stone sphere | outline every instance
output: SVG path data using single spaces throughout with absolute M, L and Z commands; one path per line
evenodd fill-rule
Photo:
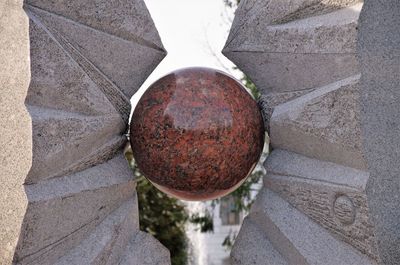
M 169 74 L 163 77 L 150 86 L 140 99 L 133 113 L 130 128 L 130 140 L 133 153 L 137 165 L 146 178 L 150 181 L 160 190 L 174 197 L 185 200 L 205 200 L 214 199 L 228 194 L 240 186 L 252 171 L 257 163 L 263 150 L 264 140 L 264 129 L 262 116 L 256 102 L 239 82 L 233 78 L 219 71 L 206 68 L 186 68 Z

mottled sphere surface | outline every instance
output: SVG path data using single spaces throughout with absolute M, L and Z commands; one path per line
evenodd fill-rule
M 130 140 L 135 160 L 142 173 L 160 190 L 175 197 L 186 200 L 206 200 L 221 197 L 235 190 L 246 178 L 252 171 L 259 159 L 264 145 L 264 130 L 262 117 L 257 104 L 240 83 L 229 76 L 216 70 L 205 68 L 187 68 L 173 72 L 163 77 L 153 84 L 143 95 L 135 109 L 132 117 L 130 131 Z

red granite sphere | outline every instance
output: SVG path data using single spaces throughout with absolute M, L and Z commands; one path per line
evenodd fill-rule
M 142 173 L 160 190 L 174 197 L 186 200 L 206 200 L 218 198 L 231 192 L 241 185 L 254 168 L 260 157 L 264 143 L 264 130 L 262 116 L 256 102 L 239 82 L 227 75 L 219 71 L 206 68 L 187 68 L 173 72 L 163 77 L 150 86 L 138 103 L 133 113 L 130 130 L 130 141 L 135 160 Z

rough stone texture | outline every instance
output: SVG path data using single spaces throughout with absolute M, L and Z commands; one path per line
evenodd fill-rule
M 32 146 L 31 121 L 28 113 L 24 105 L 24 100 L 26 96 L 29 84 L 29 51 L 28 28 L 28 20 L 22 9 L 22 0 L 1 0 L 0 5 L 0 117 L 0 230 L 0 264 L 10 264 L 13 257 L 21 226 L 28 202 L 22 184 L 32 163 L 31 152 Z
M 126 165 L 126 161 L 121 153 L 119 156 L 105 163 L 77 173 L 32 185 L 26 186 L 26 192 L 29 200 L 29 204 L 21 231 L 20 239 L 17 251 L 19 259 L 27 263 L 40 261 L 41 264 L 53 264 L 58 256 L 63 254 L 65 250 L 73 246 L 76 241 L 83 239 L 86 234 L 96 227 L 104 218 L 125 201 L 134 195 L 135 183 Z
M 296 154 L 278 149 L 273 151 L 265 163 L 267 172 L 264 182 L 265 187 L 274 191 L 287 201 L 313 220 L 329 231 L 337 236 L 342 240 L 350 244 L 363 253 L 374 259 L 378 260 L 378 254 L 376 246 L 373 228 L 366 199 L 366 186 L 369 176 L 367 172 L 362 171 L 328 162 L 323 162 Z
M 249 30 L 253 32 L 246 32 L 246 39 L 243 34 L 233 39 L 225 49 L 226 52 L 233 51 L 239 52 L 241 51 L 271 53 L 292 53 L 299 54 L 318 53 L 329 54 L 354 53 L 356 46 L 355 36 L 358 17 L 362 4 L 358 4 L 353 6 L 319 16 L 315 16 L 284 23 L 280 23 L 269 25 L 265 28 L 261 28 L 262 22 L 255 27 Z M 255 33 L 263 30 L 263 35 L 259 36 L 251 33 Z
M 399 76 L 400 62 L 400 32 L 399 28 L 400 22 L 400 2 L 395 0 L 379 1 L 367 0 L 360 19 L 361 20 L 358 49 L 360 58 L 362 78 L 361 83 L 361 117 L 364 146 L 370 172 L 370 176 L 367 186 L 367 197 L 375 227 L 379 251 L 384 264 L 399 264 L 400 256 L 400 232 L 399 228 L 400 212 L 400 198 L 399 194 L 400 186 L 400 155 L 399 151 L 400 147 L 400 114 L 399 110 L 400 98 L 400 80 Z
M 60 259 L 55 264 L 59 265 L 82 264 L 106 264 L 113 265 L 118 263 L 123 255 L 132 235 L 136 235 L 139 226 L 138 221 L 138 210 L 136 196 L 134 198 L 126 202 L 119 208 L 113 212 L 99 225 L 95 229 L 91 235 L 81 242 L 81 244 L 77 246 Z
M 264 144 L 264 128 L 262 116 L 256 102 L 238 81 L 225 74 L 213 69 L 195 67 L 176 71 L 163 77 L 150 86 L 138 103 L 132 115 L 130 135 L 130 140 L 134 156 L 139 168 L 148 179 L 161 190 L 175 197 L 187 200 L 211 200 L 225 195 L 233 191 L 244 181 L 254 168 L 260 157 Z
M 1 84 L 5 90 L 0 97 L 2 107 L 7 107 L 0 115 L 1 120 L 6 126 L 3 134 L 10 145 L 1 150 L 2 185 L 0 198 L 8 204 L 0 204 L 0 264 L 42 264 L 118 264 L 126 251 L 125 247 L 138 233 L 138 217 L 135 187 L 135 181 L 122 152 L 126 142 L 127 123 L 130 112 L 130 98 L 148 75 L 166 54 L 143 1 L 79 1 L 35 1 L 26 0 L 23 11 L 21 2 L 2 1 L 0 5 L 0 56 Z M 143 238 L 143 245 L 158 246 L 153 239 Z M 28 119 L 27 109 L 32 121 Z M 31 170 L 27 172 L 32 161 Z M 0 141 L 3 147 L 3 136 Z
M 141 231 L 139 231 L 130 241 L 127 246 L 123 257 L 119 264 L 120 265 L 167 265 L 171 264 L 170 258 L 169 251 L 151 236 Z
M 60 36 L 71 45 L 77 53 L 82 53 L 85 59 L 89 61 L 114 83 L 130 98 L 140 86 L 165 54 L 161 41 L 143 1 L 94 1 L 89 3 L 79 0 L 67 1 L 26 0 L 26 2 L 32 15 L 42 22 L 57 40 Z
M 232 52 L 231 54 L 225 53 L 230 60 L 241 63 L 240 69 L 249 74 L 248 75 L 261 91 L 266 94 L 271 91 L 276 93 L 311 89 L 315 87 L 329 84 L 332 82 L 357 74 L 356 70 L 358 67 L 354 54 L 346 54 L 342 55 L 330 54 L 298 54 L 276 53 L 265 54 L 258 52 Z M 248 63 L 243 63 L 248 60 L 259 67 L 253 67 Z M 254 69 L 263 69 L 258 72 Z
M 372 264 L 381 263 L 382 247 L 398 263 L 399 257 L 394 255 L 400 238 L 393 231 L 398 228 L 397 217 L 395 208 L 399 203 L 395 200 L 386 208 L 382 205 L 396 196 L 398 188 L 392 181 L 385 182 L 393 192 L 383 195 L 385 190 L 378 180 L 380 175 L 372 176 L 372 181 L 365 156 L 374 153 L 369 159 L 375 160 L 377 172 L 388 172 L 384 167 L 393 162 L 394 169 L 397 160 L 381 161 L 387 158 L 384 151 L 389 148 L 396 155 L 397 144 L 389 147 L 390 143 L 396 142 L 394 115 L 397 104 L 395 88 L 398 82 L 391 83 L 393 89 L 385 96 L 379 97 L 379 84 L 377 74 L 394 78 L 397 74 L 394 69 L 383 74 L 379 67 L 386 65 L 381 59 L 371 66 L 372 61 L 362 62 L 362 66 L 369 65 L 370 80 L 372 89 L 367 93 L 361 88 L 359 63 L 356 55 L 358 22 L 362 1 L 348 1 L 300 0 L 296 1 L 260 0 L 247 0 L 240 3 L 224 52 L 227 57 L 231 59 L 254 81 L 262 93 L 260 104 L 263 109 L 266 128 L 270 134 L 271 145 L 274 149 L 265 163 L 267 171 L 262 192 L 257 198 L 240 237 L 236 240 L 232 255 L 234 261 L 239 264 L 250 264 L 246 244 L 248 236 L 260 227 L 271 244 L 264 244 L 265 240 L 260 240 L 267 249 L 257 248 L 252 252 L 266 257 L 277 250 L 288 264 Z M 379 45 L 385 39 L 394 48 L 396 44 L 395 38 L 385 38 L 390 31 L 383 32 L 378 39 L 371 33 L 377 25 L 386 19 L 385 15 L 376 15 L 380 20 L 364 30 L 376 48 L 363 49 L 373 59 L 377 54 L 396 59 L 392 52 L 377 53 Z M 361 116 L 360 102 L 367 102 L 370 91 L 375 91 L 378 104 L 372 103 Z M 363 130 L 370 132 L 366 140 L 372 142 L 369 149 L 363 148 Z M 379 146 L 391 127 L 393 138 Z M 376 219 L 380 219 L 388 220 L 376 228 Z M 399 24 L 397 18 L 388 23 L 393 27 Z M 381 134 L 373 135 L 374 131 L 379 125 Z M 381 114 L 365 119 L 370 115 L 382 110 Z M 369 208 L 371 200 L 375 203 L 376 209 Z M 385 238 L 389 238 L 391 243 L 383 243 Z M 391 176 L 395 177 L 398 172 L 394 170 Z
M 357 75 L 317 89 L 314 91 L 276 107 L 270 121 L 270 135 L 272 147 L 290 150 L 313 157 L 360 169 L 365 169 L 366 167 L 362 151 L 360 118 L 359 103 L 359 76 Z
M 28 106 L 32 119 L 32 127 L 36 137 L 32 138 L 34 146 L 33 151 L 33 165 L 25 182 L 31 184 L 48 179 L 62 176 L 66 174 L 75 172 L 106 161 L 114 156 L 118 150 L 122 148 L 126 143 L 126 139 L 119 133 L 125 131 L 125 127 L 121 121 L 120 116 L 116 114 L 104 116 L 86 116 L 78 114 L 61 112 L 50 109 L 32 107 Z
M 261 264 L 267 265 L 290 265 L 273 246 L 260 227 L 252 221 L 247 216 L 243 221 L 241 229 L 236 239 L 235 239 L 238 243 L 233 246 L 231 253 L 231 264 L 234 265 Z
M 286 102 L 306 94 L 313 91 L 313 89 L 309 89 L 311 90 L 303 90 L 290 92 L 276 93 L 270 93 L 266 95 L 261 95 L 260 99 L 259 99 L 258 103 L 262 111 L 263 116 L 264 120 L 264 124 L 267 131 L 270 132 L 270 123 L 272 115 L 273 112 L 275 107 Z
M 234 21 L 230 35 L 223 51 L 226 56 L 232 60 L 253 80 L 258 88 L 266 92 L 285 92 L 309 89 L 327 84 L 354 75 L 358 73 L 358 64 L 355 56 L 357 20 L 361 7 L 356 1 L 283 1 L 274 0 L 264 1 L 250 0 L 241 2 Z M 285 22 L 287 16 L 298 19 L 287 23 L 280 22 L 283 18 Z M 315 12 L 318 6 L 322 7 L 321 12 Z M 307 15 L 303 11 L 308 8 Z M 328 13 L 333 10 L 338 11 Z M 341 7 L 347 8 L 337 9 Z
M 232 41 L 235 38 L 243 39 L 243 36 L 237 36 L 236 30 L 244 30 L 244 28 L 240 29 L 240 26 L 247 26 L 249 30 L 257 31 L 262 28 L 262 24 L 281 24 L 300 19 L 322 15 L 350 6 L 354 5 L 361 2 L 360 0 L 303 0 L 289 1 L 271 0 L 265 1 L 248 0 L 241 2 L 240 8 L 236 11 L 236 15 L 232 27 L 232 33 L 228 38 L 228 42 Z M 255 12 L 262 11 L 268 11 L 268 16 L 256 16 Z M 253 39 L 257 39 L 254 35 Z
M 349 264 L 358 265 L 376 264 L 374 261 L 361 254 L 351 246 L 339 240 L 322 227 L 312 221 L 272 191 L 266 189 L 259 193 L 257 200 L 253 206 L 249 216 L 266 234 L 271 243 L 290 264 L 304 265 L 317 265 L 324 264 L 328 265 Z
M 337 195 L 333 203 L 333 210 L 334 216 L 341 224 L 346 225 L 350 225 L 354 223 L 355 222 L 356 212 L 356 206 L 352 199 L 346 195 Z M 364 202 L 364 206 L 366 204 L 365 200 Z

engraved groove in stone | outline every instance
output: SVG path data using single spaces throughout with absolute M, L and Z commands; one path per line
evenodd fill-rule
M 136 184 L 129 169 L 125 166 L 126 162 L 124 157 L 121 153 L 114 158 L 102 164 L 76 173 L 36 184 L 26 186 L 26 191 L 29 201 L 28 208 L 26 214 L 28 222 L 23 223 L 19 246 L 19 257 L 29 264 L 40 258 L 44 264 L 48 251 L 61 251 L 55 249 L 71 246 L 69 240 L 77 237 L 81 238 L 88 230 L 92 228 L 117 207 L 133 195 Z M 60 216 L 52 215 L 55 211 L 62 215 L 62 220 L 69 220 L 69 223 L 59 222 Z M 80 205 L 78 210 L 75 205 L 81 201 L 85 201 L 85 205 Z M 36 240 L 39 236 L 42 240 Z M 47 262 L 52 264 L 52 260 Z M 75 214 L 71 215 L 72 210 Z
M 313 264 L 319 264 L 336 265 L 340 264 L 365 265 L 377 265 L 377 263 L 361 252 L 355 247 L 343 242 L 336 234 L 322 226 L 314 219 L 309 218 L 310 216 L 305 215 L 300 208 L 293 207 L 288 200 L 277 193 L 267 188 L 263 188 L 258 195 L 256 200 L 252 206 L 249 216 L 264 232 L 271 242 L 275 249 L 279 251 L 289 264 L 302 264 L 306 265 Z
M 297 11 L 305 6 L 312 6 L 318 2 L 309 0 L 299 1 L 277 1 L 273 0 L 267 1 L 253 0 L 255 1 L 242 1 L 236 14 L 228 40 L 223 50 L 223 54 L 233 61 L 243 71 L 248 75 L 264 94 L 316 88 L 359 73 L 358 64 L 355 53 L 357 27 L 359 11 L 362 5 L 353 0 L 335 1 L 324 1 L 335 6 L 347 6 L 333 12 L 321 13 L 316 16 L 299 19 L 283 24 L 274 24 L 275 20 Z M 248 11 L 246 6 L 250 6 Z
M 68 18 L 48 11 L 39 7 L 30 4 L 26 4 L 25 7 L 26 8 L 35 13 L 38 11 L 46 13 L 51 16 L 54 16 L 65 20 L 78 26 L 90 29 L 94 31 L 97 31 L 110 37 L 129 42 L 133 42 L 145 47 L 157 50 L 158 51 L 165 52 L 165 50 L 164 49 L 159 47 L 153 43 L 149 41 L 143 39 L 139 37 L 135 37 L 134 39 L 127 39 L 123 37 L 100 30 L 86 25 Z
M 116 17 L 113 9 L 97 12 L 103 7 L 114 1 L 69 1 L 25 0 L 24 8 L 29 20 L 29 33 L 31 68 L 31 82 L 25 102 L 32 119 L 33 159 L 32 167 L 24 183 L 28 203 L 18 243 L 14 253 L 14 261 L 19 264 L 34 264 L 51 265 L 63 260 L 69 265 L 73 256 L 73 264 L 85 264 L 82 255 L 76 256 L 82 246 L 96 247 L 96 259 L 87 262 L 100 263 L 105 261 L 104 257 L 115 256 L 107 262 L 114 264 L 119 260 L 125 250 L 123 246 L 137 233 L 138 212 L 132 211 L 137 205 L 130 207 L 121 207 L 135 196 L 135 183 L 121 150 L 126 143 L 125 131 L 130 109 L 130 97 L 165 54 L 161 42 L 143 1 L 117 1 L 126 5 L 117 6 L 126 17 Z M 93 46 L 97 43 L 104 45 L 129 48 L 129 53 L 122 49 L 121 53 L 125 53 L 127 58 L 133 58 L 137 61 L 146 56 L 146 62 L 128 70 L 127 75 L 132 78 L 134 85 L 123 87 L 115 81 L 116 77 L 103 69 L 104 64 L 110 65 L 118 71 L 125 62 L 135 61 L 128 59 L 119 65 L 117 51 L 104 53 L 93 59 L 92 54 L 98 52 L 95 48 L 89 54 L 81 40 L 86 39 L 85 45 Z M 93 19 L 99 14 L 106 19 L 139 22 L 128 25 L 129 29 L 124 32 L 124 25 L 109 24 Z M 61 6 L 66 11 L 78 16 L 79 23 L 74 21 L 77 17 L 55 15 L 53 10 Z M 115 216 L 114 209 L 130 210 L 126 216 Z M 91 239 L 99 239 L 99 228 L 101 239 L 112 237 L 104 246 L 104 241 L 93 243 Z M 42 9 L 32 7 L 31 2 L 37 3 Z M 103 219 L 109 225 L 107 229 L 101 224 Z M 83 9 L 74 8 L 82 4 Z M 93 23 L 85 25 L 82 21 Z M 125 12 L 128 6 L 133 8 Z M 142 16 L 146 20 L 141 23 Z M 148 244 L 147 239 L 143 243 Z
M 339 195 L 335 200 L 333 206 L 333 210 L 335 214 L 335 216 L 342 224 L 347 225 L 351 225 L 353 224 L 356 217 L 356 213 L 354 205 L 351 199 L 346 195 Z
M 257 86 L 263 92 L 261 104 L 266 115 L 266 128 L 270 128 L 271 144 L 275 148 L 265 164 L 267 171 L 263 188 L 252 207 L 250 219 L 261 226 L 274 248 L 280 252 L 288 263 L 301 264 L 375 264 L 380 262 L 374 229 L 365 192 L 369 177 L 364 159 L 365 154 L 361 144 L 358 82 L 360 70 L 356 54 L 358 19 L 362 3 L 358 0 L 302 0 L 290 1 L 268 0 L 244 0 L 239 4 L 228 40 L 223 51 Z M 231 256 L 238 258 L 238 263 L 246 264 L 247 260 L 235 254 L 244 252 L 243 239 L 237 238 Z M 254 255 L 259 255 L 256 250 L 247 250 Z M 348 200 L 342 198 L 347 195 Z
M 314 1 L 306 0 L 303 5 L 299 9 L 294 12 L 287 14 L 283 17 L 278 19 L 272 23 L 277 24 L 287 23 L 294 20 L 298 20 L 310 17 L 318 16 L 326 14 L 335 12 L 336 11 L 353 5 L 361 2 L 364 0 L 354 0 L 342 1 L 342 2 L 333 0 L 324 0 Z
M 98 69 L 124 93 L 129 98 L 133 95 L 150 73 L 150 72 L 165 55 L 165 52 L 155 50 L 131 41 L 114 36 L 74 22 L 70 20 L 41 10 L 30 8 L 31 11 L 40 19 L 43 24 L 56 31 Z
M 86 238 L 77 246 L 60 259 L 54 265 L 88 264 L 103 264 L 104 260 L 108 264 L 119 264 L 120 257 L 122 256 L 126 246 L 131 238 L 137 231 L 139 227 L 138 220 L 138 209 L 136 195 L 134 197 L 123 203 L 119 208 L 115 210 L 102 221 L 87 238 Z
M 130 101 L 113 82 L 106 77 L 99 69 L 88 60 L 60 34 L 55 30 L 50 27 L 45 27 L 36 16 L 31 12 L 27 10 L 29 17 L 49 35 L 56 43 L 66 51 L 69 55 L 82 69 L 98 87 L 104 94 L 109 100 L 120 114 L 125 123 L 128 123 L 129 116 L 130 110 Z
M 285 200 L 330 232 L 351 245 L 374 260 L 378 260 L 378 255 L 372 223 L 370 217 L 365 190 L 369 176 L 368 172 L 354 169 L 329 162 L 321 161 L 290 152 L 278 149 L 273 151 L 268 159 L 265 163 L 267 174 L 264 180 L 264 186 L 280 195 Z M 351 203 L 338 204 L 344 197 L 351 201 Z
M 125 127 L 121 121 L 118 114 L 114 114 L 101 116 L 90 116 L 45 108 L 27 106 L 32 118 L 32 123 L 34 134 L 33 142 L 34 142 L 33 150 L 34 154 L 32 167 L 25 181 L 27 185 L 40 181 L 57 177 L 79 171 L 109 159 L 114 155 L 122 148 L 126 141 L 125 136 L 121 135 L 120 131 Z M 75 156 L 80 153 L 82 156 Z
M 270 135 L 273 147 L 283 149 L 289 150 L 312 157 L 356 168 L 362 170 L 367 168 L 362 154 L 360 112 L 358 107 L 359 97 L 359 74 L 351 77 L 317 89 L 309 93 L 276 107 L 272 115 L 270 124 L 271 130 Z
M 149 26 L 152 30 L 147 29 L 143 34 L 150 34 L 151 36 L 143 37 L 131 31 L 119 31 L 123 25 L 119 25 L 120 29 L 112 28 L 111 25 L 105 25 L 103 21 L 90 22 L 89 17 L 91 18 L 95 15 L 101 15 L 101 13 L 97 13 L 90 16 L 86 13 L 75 10 L 75 11 L 69 6 L 64 7 L 66 10 L 60 10 L 60 6 L 57 7 L 58 4 L 74 5 L 73 1 L 56 1 L 48 3 L 48 1 L 25 0 L 24 7 L 29 6 L 56 16 L 58 16 L 94 30 L 136 43 L 140 45 L 160 51 L 165 52 L 153 22 Z M 143 13 L 145 13 L 143 18 L 152 22 L 148 10 L 139 10 Z M 141 1 L 125 1 L 134 5 L 146 5 Z M 85 9 L 89 5 L 94 5 L 91 3 L 83 3 L 84 7 L 80 9 Z M 129 15 L 136 19 L 140 19 L 140 17 L 131 13 Z M 137 30 L 137 28 L 131 28 L 131 30 Z M 99 8 L 97 5 L 94 9 Z M 70 12 L 69 15 L 64 14 Z M 102 18 L 108 18 L 107 16 Z

